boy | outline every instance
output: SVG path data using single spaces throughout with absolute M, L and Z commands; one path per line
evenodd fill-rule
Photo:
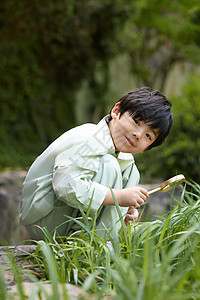
M 150 88 L 144 87 L 128 93 L 115 104 L 110 113 L 96 125 L 92 124 L 84 124 L 68 131 L 62 135 L 49 146 L 35 161 L 31 167 L 24 182 L 22 196 L 22 203 L 20 215 L 21 221 L 27 228 L 32 238 L 37 239 L 43 239 L 40 229 L 34 225 L 46 226 L 52 233 L 55 229 L 60 236 L 69 236 L 80 229 L 78 225 L 73 222 L 69 222 L 68 216 L 76 218 L 81 216 L 80 208 L 86 212 L 90 204 L 90 218 L 97 216 L 96 224 L 97 234 L 104 239 L 109 229 L 112 235 L 116 237 L 120 226 L 119 218 L 110 188 L 113 192 L 118 203 L 126 224 L 132 220 L 137 220 L 138 214 L 137 208 L 147 200 L 148 192 L 143 188 L 137 186 L 139 181 L 139 173 L 135 164 L 133 154 L 143 152 L 161 144 L 169 133 L 173 120 L 170 102 L 161 94 L 157 91 L 152 92 Z

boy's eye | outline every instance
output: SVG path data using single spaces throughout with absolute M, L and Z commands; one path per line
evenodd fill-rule
M 146 135 L 149 140 L 151 140 L 151 138 L 150 134 L 147 133 Z
M 135 119 L 133 119 L 136 125 L 140 126 L 140 122 L 134 118 Z

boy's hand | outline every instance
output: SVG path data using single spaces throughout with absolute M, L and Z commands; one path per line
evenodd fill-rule
M 145 202 L 149 196 L 148 191 L 145 189 L 141 187 L 137 186 L 133 186 L 133 187 L 126 188 L 121 190 L 113 189 L 112 190 L 116 199 L 117 199 L 119 206 L 124 207 L 132 207 L 137 208 Z M 108 192 L 102 204 L 106 206 L 109 205 L 115 205 L 115 203 L 113 199 L 113 196 L 110 190 L 108 190 Z
M 137 209 L 136 209 L 132 206 L 130 206 L 128 210 L 128 214 L 127 212 L 125 219 L 124 220 L 126 226 L 129 224 L 127 223 L 133 221 L 137 222 L 139 215 L 139 213 Z
M 121 194 L 119 200 L 118 199 L 119 206 L 125 207 L 129 207 L 132 206 L 136 208 L 137 208 L 146 201 L 149 196 L 149 195 L 146 189 L 143 188 L 138 186 L 135 186 L 131 187 L 121 190 Z

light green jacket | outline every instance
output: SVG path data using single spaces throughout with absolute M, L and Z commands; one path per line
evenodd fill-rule
M 24 225 L 32 224 L 43 218 L 52 211 L 55 207 L 60 205 L 60 201 L 65 203 L 65 214 L 74 215 L 74 210 L 78 210 L 80 207 L 85 211 L 87 211 L 91 198 L 93 197 L 90 214 L 91 218 L 99 210 L 106 195 L 109 187 L 93 181 L 94 176 L 98 173 L 101 156 L 108 154 L 116 157 L 115 149 L 108 126 L 103 118 L 97 125 L 93 124 L 86 124 L 73 128 L 62 135 L 51 144 L 35 161 L 30 168 L 23 185 L 21 210 L 20 215 L 21 220 Z M 123 177 L 123 188 L 128 181 L 131 166 L 134 164 L 134 159 L 132 154 L 120 153 L 117 158 Z

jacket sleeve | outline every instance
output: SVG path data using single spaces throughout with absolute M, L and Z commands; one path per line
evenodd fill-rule
M 68 150 L 59 155 L 55 160 L 54 170 L 53 175 L 53 188 L 57 198 L 62 201 L 66 202 L 70 206 L 76 208 L 81 208 L 85 211 L 87 211 L 91 200 L 91 206 L 90 215 L 94 215 L 95 213 L 100 207 L 105 198 L 109 188 L 98 183 L 92 180 L 99 169 L 99 157 L 81 153 L 74 154 L 74 148 L 72 153 L 72 150 Z

